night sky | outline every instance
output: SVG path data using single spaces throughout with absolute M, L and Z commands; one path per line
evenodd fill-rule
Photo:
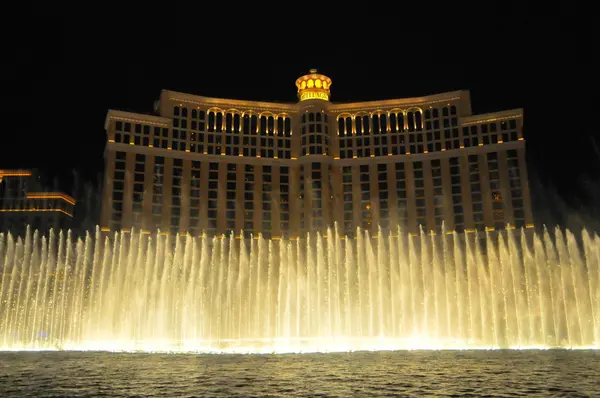
M 589 192 L 590 180 L 595 187 L 600 167 L 600 152 L 595 152 L 594 139 L 600 149 L 597 109 L 593 108 L 597 69 L 591 49 L 598 48 L 592 37 L 600 35 L 597 28 L 589 27 L 568 7 L 552 8 L 549 15 L 522 2 L 500 8 L 491 3 L 458 10 L 451 4 L 430 19 L 426 3 L 420 7 L 424 17 L 415 19 L 420 25 L 404 25 L 405 17 L 384 21 L 386 14 L 399 15 L 381 9 L 371 17 L 368 10 L 347 17 L 331 13 L 327 25 L 316 24 L 300 33 L 303 24 L 289 16 L 267 16 L 263 21 L 247 14 L 228 17 L 223 10 L 206 10 L 200 15 L 183 8 L 161 9 L 158 16 L 110 10 L 89 12 L 89 19 L 69 17 L 52 8 L 31 10 L 30 29 L 3 28 L 5 42 L 1 92 L 2 142 L 0 149 L 0 168 L 40 168 L 50 177 L 58 176 L 64 189 L 69 189 L 73 169 L 89 181 L 102 172 L 105 135 L 103 124 L 108 108 L 150 114 L 162 88 L 211 97 L 296 102 L 295 79 L 313 67 L 332 78 L 332 101 L 343 102 L 410 97 L 463 89 L 470 89 L 474 114 L 523 107 L 530 180 L 560 194 L 577 208 L 580 201 L 594 201 Z M 357 17 L 380 26 L 367 29 L 352 21 Z M 546 194 L 536 188 L 538 199 Z

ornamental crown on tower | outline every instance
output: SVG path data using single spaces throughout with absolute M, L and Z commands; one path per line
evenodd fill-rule
M 322 74 L 317 73 L 317 69 L 310 69 L 309 74 L 302 76 L 296 80 L 296 84 L 298 91 L 298 97 L 300 101 L 315 99 L 329 101 L 330 95 L 330 87 L 332 83 L 330 78 Z

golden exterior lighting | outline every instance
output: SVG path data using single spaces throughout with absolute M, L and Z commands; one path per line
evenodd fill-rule
M 495 231 L 495 227 L 485 227 L 485 231 Z
M 27 170 L 0 170 L 0 178 L 5 177 L 28 177 L 32 175 L 32 172 Z
M 296 85 L 298 89 L 298 97 L 300 101 L 315 99 L 329 101 L 330 93 L 331 79 L 324 75 L 317 73 L 316 69 L 311 69 L 310 73 L 301 77 L 296 80 Z
M 30 208 L 26 208 L 24 209 L 0 209 L 0 212 L 4 212 L 8 213 L 15 212 L 59 212 L 64 214 L 70 217 L 73 217 L 73 215 L 62 209 L 49 208 L 47 209 Z
M 526 228 L 534 228 L 534 224 L 528 223 L 527 225 L 526 223 Z
M 106 227 L 102 227 L 100 228 L 101 232 L 110 232 L 110 228 Z
M 51 192 L 45 193 L 39 193 L 31 192 L 33 193 L 29 193 L 25 196 L 29 199 L 59 199 L 63 200 L 72 205 L 76 205 L 76 202 L 71 196 L 60 193 Z

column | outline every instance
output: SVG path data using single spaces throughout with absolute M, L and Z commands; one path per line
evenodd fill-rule
M 144 191 L 145 193 L 143 198 L 142 207 L 143 216 L 142 217 L 142 229 L 147 230 L 152 230 L 153 228 L 152 212 L 153 192 L 154 176 L 155 156 L 147 154 L 145 158 L 144 181 Z
M 463 152 L 459 159 L 460 174 L 461 190 L 462 202 L 464 218 L 464 226 L 465 230 L 474 228 L 473 212 L 469 172 L 468 154 L 464 151 L 460 151 Z
M 126 160 L 124 184 L 123 209 L 122 216 L 121 228 L 125 230 L 130 230 L 132 226 L 132 216 L 133 194 L 134 175 L 135 165 L 135 158 L 136 154 L 133 152 L 126 152 Z
M 406 183 L 407 201 L 407 208 L 408 218 L 407 222 L 408 226 L 408 233 L 418 233 L 416 218 L 416 199 L 415 195 L 414 174 L 413 162 L 412 157 L 409 157 L 408 161 L 404 162 Z
M 101 211 L 101 218 L 100 223 L 101 227 L 109 228 L 111 224 L 112 208 L 113 182 L 116 157 L 116 152 L 109 147 L 107 149 L 105 161 L 105 168 L 103 192 L 103 199 Z
M 493 218 L 493 210 L 491 190 L 489 176 L 489 170 L 488 165 L 487 152 L 483 152 L 478 155 L 479 166 L 480 172 L 479 171 L 481 188 L 483 209 L 484 217 L 484 223 L 485 227 L 493 227 L 494 223 Z
M 427 158 L 422 160 L 423 166 L 423 174 L 425 195 L 426 215 L 426 220 L 427 232 L 432 231 L 436 229 L 435 220 L 435 215 L 433 195 L 433 184 L 432 177 L 431 164 L 430 160 Z
M 191 169 L 191 160 L 187 159 L 183 159 L 183 174 L 182 178 L 181 195 L 180 213 L 179 232 L 183 234 L 188 232 L 190 225 L 189 226 L 190 212 L 190 191 Z

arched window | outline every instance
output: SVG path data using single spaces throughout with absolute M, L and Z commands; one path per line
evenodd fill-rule
M 209 112 L 208 117 L 208 131 L 211 132 L 215 131 L 215 113 L 213 112 Z
M 352 118 L 349 116 L 345 118 L 346 124 L 346 136 L 351 136 L 352 134 Z
M 390 112 L 390 121 L 389 119 L 390 128 L 391 132 L 396 132 L 398 131 L 397 120 L 396 114 L 392 112 L 391 114 Z
M 449 111 L 448 107 L 444 107 L 442 110 L 443 115 L 444 117 L 449 116 Z
M 415 111 L 415 126 L 417 131 L 421 131 L 423 126 L 422 120 L 422 116 L 420 111 Z
M 372 118 L 373 134 L 378 134 L 380 133 L 379 116 L 373 113 Z
M 309 113 L 309 122 L 314 122 L 315 120 L 315 114 L 313 113 Z
M 415 122 L 414 113 L 411 111 L 410 111 L 406 113 L 408 114 L 407 115 L 408 131 L 415 131 Z
M 183 107 L 182 110 L 182 117 L 187 117 L 188 115 L 188 109 L 185 107 Z
M 368 135 L 371 131 L 370 124 L 370 117 L 367 115 L 366 115 L 362 117 L 363 133 L 364 135 Z
M 258 119 L 257 115 L 252 115 L 251 118 L 251 132 L 253 133 L 257 133 L 258 131 Z
M 180 108 L 177 106 L 175 106 L 174 109 L 174 116 L 179 116 L 180 114 Z
M 438 118 L 439 116 L 439 112 L 437 108 L 433 108 L 432 115 L 433 118 Z
M 290 136 L 291 134 L 291 119 L 289 118 L 285 118 L 285 132 L 286 136 Z
M 344 118 L 339 118 L 338 121 L 338 135 L 340 136 L 344 136 L 345 134 L 345 122 Z
M 267 120 L 267 130 L 268 134 L 273 135 L 274 131 L 275 122 L 273 116 L 269 116 Z
M 261 116 L 260 121 L 260 131 L 259 129 L 260 134 L 265 134 L 267 130 L 267 120 L 266 116 Z
M 356 116 L 355 119 L 356 131 L 356 135 L 362 135 L 363 131 L 362 121 L 362 117 L 360 116 Z
M 431 111 L 432 110 L 428 109 L 426 110 L 425 111 L 425 118 L 426 120 L 431 118 Z
M 383 133 L 387 132 L 388 123 L 386 114 L 381 114 L 380 117 L 381 132 Z
M 222 113 L 218 112 L 216 114 L 216 124 L 215 129 L 217 132 L 221 132 L 222 130 L 223 121 L 223 117 Z
M 404 113 L 398 113 L 397 116 L 398 120 L 397 118 L 398 131 L 400 132 L 404 131 L 404 123 L 405 118 L 404 117 Z
M 232 133 L 233 121 L 233 115 L 230 113 L 229 112 L 226 116 L 226 132 L 228 133 Z
M 197 117 L 197 113 L 198 113 L 196 109 L 193 109 L 192 112 L 192 118 L 196 119 Z
M 277 129 L 278 135 L 283 136 L 284 134 L 284 118 L 282 117 L 278 117 L 277 122 Z
M 246 114 L 243 118 L 243 133 L 246 134 L 250 134 L 250 116 Z
M 322 122 L 322 117 L 321 113 L 317 113 L 315 114 L 316 116 L 316 121 L 320 122 L 321 120 Z
M 239 132 L 240 130 L 240 116 L 239 114 L 235 114 L 234 117 L 234 130 L 235 132 Z
M 453 105 L 450 107 L 450 111 L 451 115 L 456 115 L 457 111 L 456 107 L 457 106 Z

